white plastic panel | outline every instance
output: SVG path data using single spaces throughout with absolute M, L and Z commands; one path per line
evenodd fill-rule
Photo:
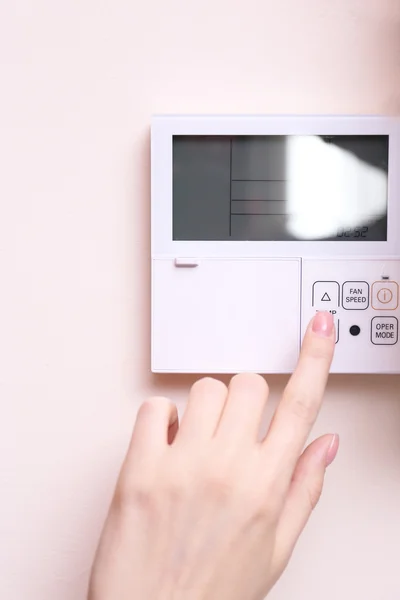
M 302 331 L 317 310 L 329 310 L 335 314 L 338 332 L 335 355 L 331 371 L 335 373 L 400 373 L 400 347 L 398 330 L 400 319 L 399 296 L 400 260 L 371 259 L 365 260 L 323 260 L 303 259 L 302 310 Z
M 153 119 L 151 145 L 152 165 L 152 370 L 156 372 L 230 373 L 246 371 L 265 373 L 289 373 L 295 368 L 304 329 L 316 310 L 332 310 L 338 323 L 336 352 L 331 372 L 344 373 L 400 373 L 399 313 L 400 241 L 398 231 L 400 220 L 400 120 L 365 116 L 216 116 L 160 116 Z M 370 159 L 351 162 L 346 192 L 318 187 L 318 193 L 299 193 L 292 177 L 281 178 L 275 171 L 266 178 L 256 168 L 258 162 L 248 148 L 242 161 L 236 161 L 240 148 L 230 141 L 229 168 L 210 186 L 215 167 L 212 152 L 202 153 L 213 174 L 201 169 L 198 160 L 176 160 L 177 145 L 172 146 L 174 136 L 354 136 L 375 135 L 389 136 L 388 176 L 384 195 L 374 185 L 382 180 Z M 328 213 L 317 220 L 311 206 L 292 205 L 300 196 L 321 211 L 320 197 L 335 212 L 348 216 L 354 206 L 370 212 L 377 196 L 386 198 L 387 191 L 387 236 L 375 236 L 363 235 L 366 226 L 340 225 L 334 241 L 319 231 L 319 227 L 333 227 Z M 302 214 L 301 231 L 296 233 L 295 240 L 278 235 L 272 218 L 288 215 L 297 219 Z M 315 170 L 323 182 L 330 180 L 307 153 L 306 167 L 310 169 L 309 184 Z M 286 145 L 286 163 L 299 165 L 299 147 Z M 271 181 L 291 183 L 291 193 L 284 195 L 280 186 L 270 187 Z M 318 229 L 313 239 L 303 229 L 303 224 Z M 286 212 L 280 210 L 282 199 L 292 204 Z M 254 228 L 249 236 L 242 224 L 248 221 Z M 249 172 L 237 172 L 237 165 L 245 165 Z M 185 157 L 186 138 L 178 156 Z M 385 220 L 378 207 L 377 222 Z M 215 202 L 225 210 L 219 214 Z M 336 211 L 336 201 L 344 210 Z M 387 159 L 381 163 L 386 171 Z M 361 178 L 365 186 L 360 192 Z M 172 175 L 181 172 L 181 179 Z
M 285 373 L 293 371 L 298 357 L 300 340 L 300 289 L 301 261 L 297 259 L 288 260 L 248 259 L 197 259 L 181 260 L 176 264 L 174 259 L 154 259 L 152 265 L 152 372 L 233 373 L 247 371 L 263 373 Z

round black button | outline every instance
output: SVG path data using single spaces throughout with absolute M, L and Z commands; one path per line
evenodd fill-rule
M 351 326 L 349 331 L 352 336 L 356 336 L 359 335 L 360 331 L 361 331 L 359 326 L 358 325 L 355 325 Z

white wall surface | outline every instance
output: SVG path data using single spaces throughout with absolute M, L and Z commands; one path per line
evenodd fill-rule
M 149 122 L 152 112 L 398 113 L 400 108 L 400 0 L 258 0 L 149 1 L 107 0 L 1 0 L 0 13 L 0 597 L 9 600 L 83 600 L 93 552 L 138 405 L 149 393 L 168 394 L 183 407 L 192 377 L 153 377 L 149 370 Z M 336 430 L 343 440 L 339 455 L 328 474 L 325 494 L 284 578 L 271 595 L 272 600 L 305 599 L 395 600 L 399 598 L 398 543 L 400 536 L 400 405 L 398 377 L 332 377 L 315 434 Z M 286 379 L 270 377 L 273 408 Z

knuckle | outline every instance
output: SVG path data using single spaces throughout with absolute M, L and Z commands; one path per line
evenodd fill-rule
M 174 504 L 178 504 L 182 499 L 186 497 L 189 488 L 184 479 L 179 477 L 171 477 L 170 475 L 161 487 L 160 494 L 164 499 L 167 499 Z
M 253 508 L 251 516 L 251 522 L 254 524 L 262 524 L 267 527 L 273 527 L 277 523 L 278 517 L 278 511 L 274 507 L 269 504 L 265 504 L 257 503 Z
M 180 472 L 172 472 L 167 467 L 165 472 L 156 478 L 138 477 L 134 479 L 127 476 L 121 476 L 117 486 L 114 501 L 119 506 L 126 509 L 135 509 L 146 514 L 156 514 L 160 509 L 162 505 L 176 505 L 186 497 L 189 487 L 185 478 Z
M 244 518 L 253 524 L 264 524 L 264 526 L 272 526 L 277 520 L 279 516 L 279 509 L 277 499 L 272 495 L 263 493 L 260 489 L 255 486 L 251 487 L 243 488 L 240 491 L 239 499 Z
M 136 419 L 137 422 L 150 422 L 154 419 L 163 418 L 161 419 L 167 418 L 171 422 L 178 419 L 178 411 L 176 406 L 169 398 L 162 396 L 153 396 L 146 399 L 139 408 Z
M 271 512 L 269 503 L 267 497 L 259 491 L 256 486 L 241 488 L 241 501 L 243 506 L 248 514 L 252 516 L 253 519 L 265 519 L 265 517 L 269 516 Z
M 315 481 L 307 485 L 306 488 L 307 499 L 310 507 L 312 511 L 315 509 L 321 497 L 322 493 L 323 486 L 322 481 Z
M 308 425 L 312 425 L 316 419 L 317 408 L 315 404 L 308 394 L 295 394 L 289 401 L 290 410 L 297 418 L 303 422 Z
M 213 469 L 206 475 L 205 482 L 206 494 L 211 497 L 215 501 L 225 502 L 227 499 L 232 497 L 235 487 L 233 478 L 223 470 Z
M 133 480 L 128 477 L 122 476 L 118 483 L 114 497 L 114 505 L 120 508 L 125 509 L 135 508 L 143 512 L 154 512 L 157 508 L 157 494 L 155 494 L 153 486 L 150 482 L 146 482 L 142 480 Z
M 263 493 L 259 495 L 256 506 L 257 514 L 265 520 L 271 523 L 277 522 L 280 516 L 282 509 L 282 496 L 281 491 L 275 482 L 271 481 L 265 485 Z
M 194 383 L 192 387 L 192 391 L 204 395 L 222 394 L 226 394 L 227 388 L 225 384 L 221 381 L 217 379 L 210 377 L 203 377 Z
M 157 491 L 159 495 L 164 500 L 178 503 L 181 499 L 186 497 L 192 488 L 193 477 L 189 470 L 184 458 L 182 457 L 175 456 L 175 459 L 170 463 L 166 463 L 158 476 Z
M 273 522 L 278 511 L 275 507 L 274 501 L 269 501 L 268 495 L 263 487 L 258 485 L 252 480 L 245 476 L 223 468 L 215 467 L 209 471 L 204 478 L 204 495 L 214 504 L 219 506 L 228 504 L 235 507 L 235 513 L 240 517 L 243 522 L 248 522 L 252 523 L 260 521 L 267 523 Z
M 170 400 L 166 397 L 162 396 L 151 396 L 144 401 L 140 407 L 138 412 L 145 413 L 152 413 L 161 409 L 169 408 L 172 404 Z
M 264 377 L 256 373 L 240 373 L 233 376 L 230 383 L 231 386 L 238 386 L 248 388 L 259 388 L 264 392 L 268 392 L 268 385 Z
M 224 499 L 228 497 L 232 494 L 233 490 L 233 486 L 231 482 L 228 477 L 225 477 L 221 475 L 219 476 L 209 477 L 208 484 L 208 488 L 211 492 L 213 497 L 217 499 Z
M 138 508 L 147 512 L 152 511 L 156 508 L 156 498 L 151 488 L 144 486 L 138 486 L 133 486 L 128 495 L 129 504 L 133 505 Z

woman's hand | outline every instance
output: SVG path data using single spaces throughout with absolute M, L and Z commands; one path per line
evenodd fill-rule
M 326 467 L 334 460 L 338 447 L 338 436 L 325 435 L 303 449 L 319 411 L 335 346 L 333 321 L 330 313 L 317 313 L 305 336 L 298 365 L 285 390 L 265 438 L 259 441 L 259 427 L 268 396 L 268 386 L 260 375 L 243 374 L 233 377 L 228 388 L 219 381 L 209 378 L 199 380 L 191 389 L 186 410 L 179 427 L 176 407 L 164 398 L 154 398 L 145 402 L 139 411 L 128 451 L 101 539 L 90 582 L 89 600 L 262 600 L 283 572 L 298 538 L 321 494 Z

